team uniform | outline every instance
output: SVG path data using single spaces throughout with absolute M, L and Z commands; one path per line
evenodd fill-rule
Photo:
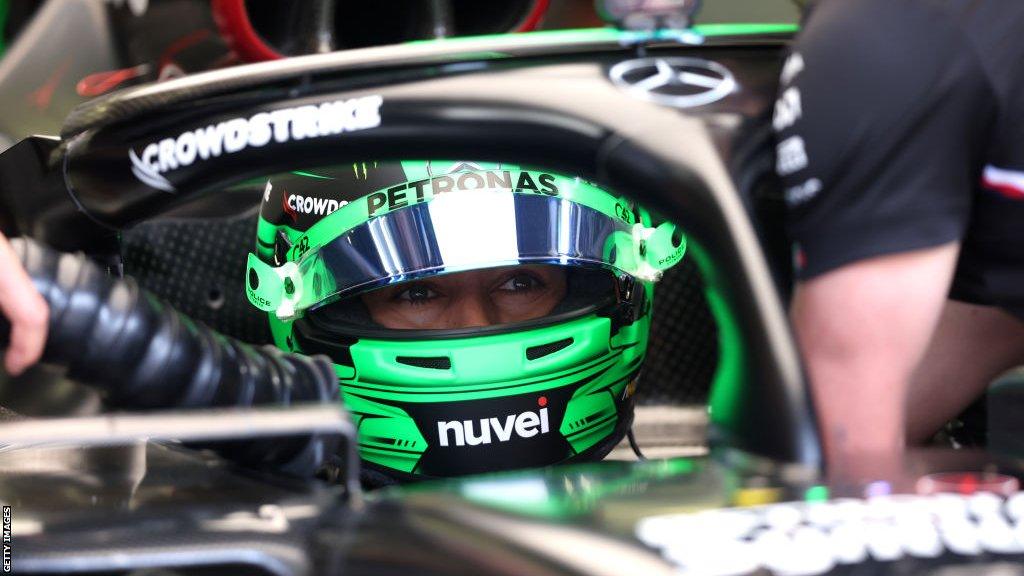
M 787 230 L 793 242 L 795 276 L 805 280 L 861 259 L 962 241 L 951 297 L 972 303 L 999 306 L 1024 319 L 1024 34 L 1024 2 L 1013 0 L 823 0 L 811 12 L 782 70 L 779 94 L 772 121 L 777 136 L 776 170 L 784 182 L 787 207 Z

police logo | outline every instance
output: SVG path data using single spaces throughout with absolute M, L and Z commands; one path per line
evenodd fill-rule
M 703 59 L 683 57 L 645 58 L 620 62 L 611 68 L 609 75 L 614 84 L 632 95 L 658 104 L 680 108 L 692 108 L 717 102 L 735 90 L 736 82 L 731 72 L 721 64 Z

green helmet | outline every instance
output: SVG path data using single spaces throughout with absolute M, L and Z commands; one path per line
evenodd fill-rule
M 370 162 L 274 175 L 267 181 L 259 219 L 256 252 L 248 257 L 247 293 L 252 304 L 268 313 L 276 344 L 285 350 L 329 355 L 334 361 L 344 401 L 356 421 L 366 480 L 375 483 L 547 465 L 578 459 L 601 459 L 620 441 L 632 423 L 635 382 L 646 352 L 654 282 L 683 256 L 686 242 L 669 221 L 654 226 L 646 210 L 579 178 L 542 170 L 482 162 L 417 161 L 413 162 Z M 380 322 L 370 304 L 378 292 L 501 269 L 520 270 L 530 266 L 543 268 L 564 278 L 564 295 L 541 316 L 490 325 L 400 328 Z

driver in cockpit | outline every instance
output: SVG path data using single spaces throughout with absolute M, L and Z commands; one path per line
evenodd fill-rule
M 267 180 L 259 222 L 256 254 L 250 255 L 246 281 L 250 302 L 268 312 L 276 344 L 286 350 L 328 355 L 334 362 L 345 403 L 359 427 L 365 482 L 374 484 L 603 458 L 624 436 L 633 421 L 633 396 L 646 351 L 655 280 L 683 257 L 686 242 L 671 222 L 655 222 L 647 211 L 588 182 L 548 171 L 492 163 L 430 162 L 359 163 L 335 168 L 278 174 Z

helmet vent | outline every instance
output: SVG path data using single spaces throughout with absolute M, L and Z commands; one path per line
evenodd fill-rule
M 528 360 L 534 360 L 551 354 L 568 347 L 574 342 L 572 337 L 560 340 L 546 344 L 530 347 L 526 349 L 526 356 Z
M 422 368 L 446 370 L 451 368 L 451 362 L 450 358 L 445 356 L 439 357 L 419 357 L 399 356 L 395 360 L 399 363 Z

